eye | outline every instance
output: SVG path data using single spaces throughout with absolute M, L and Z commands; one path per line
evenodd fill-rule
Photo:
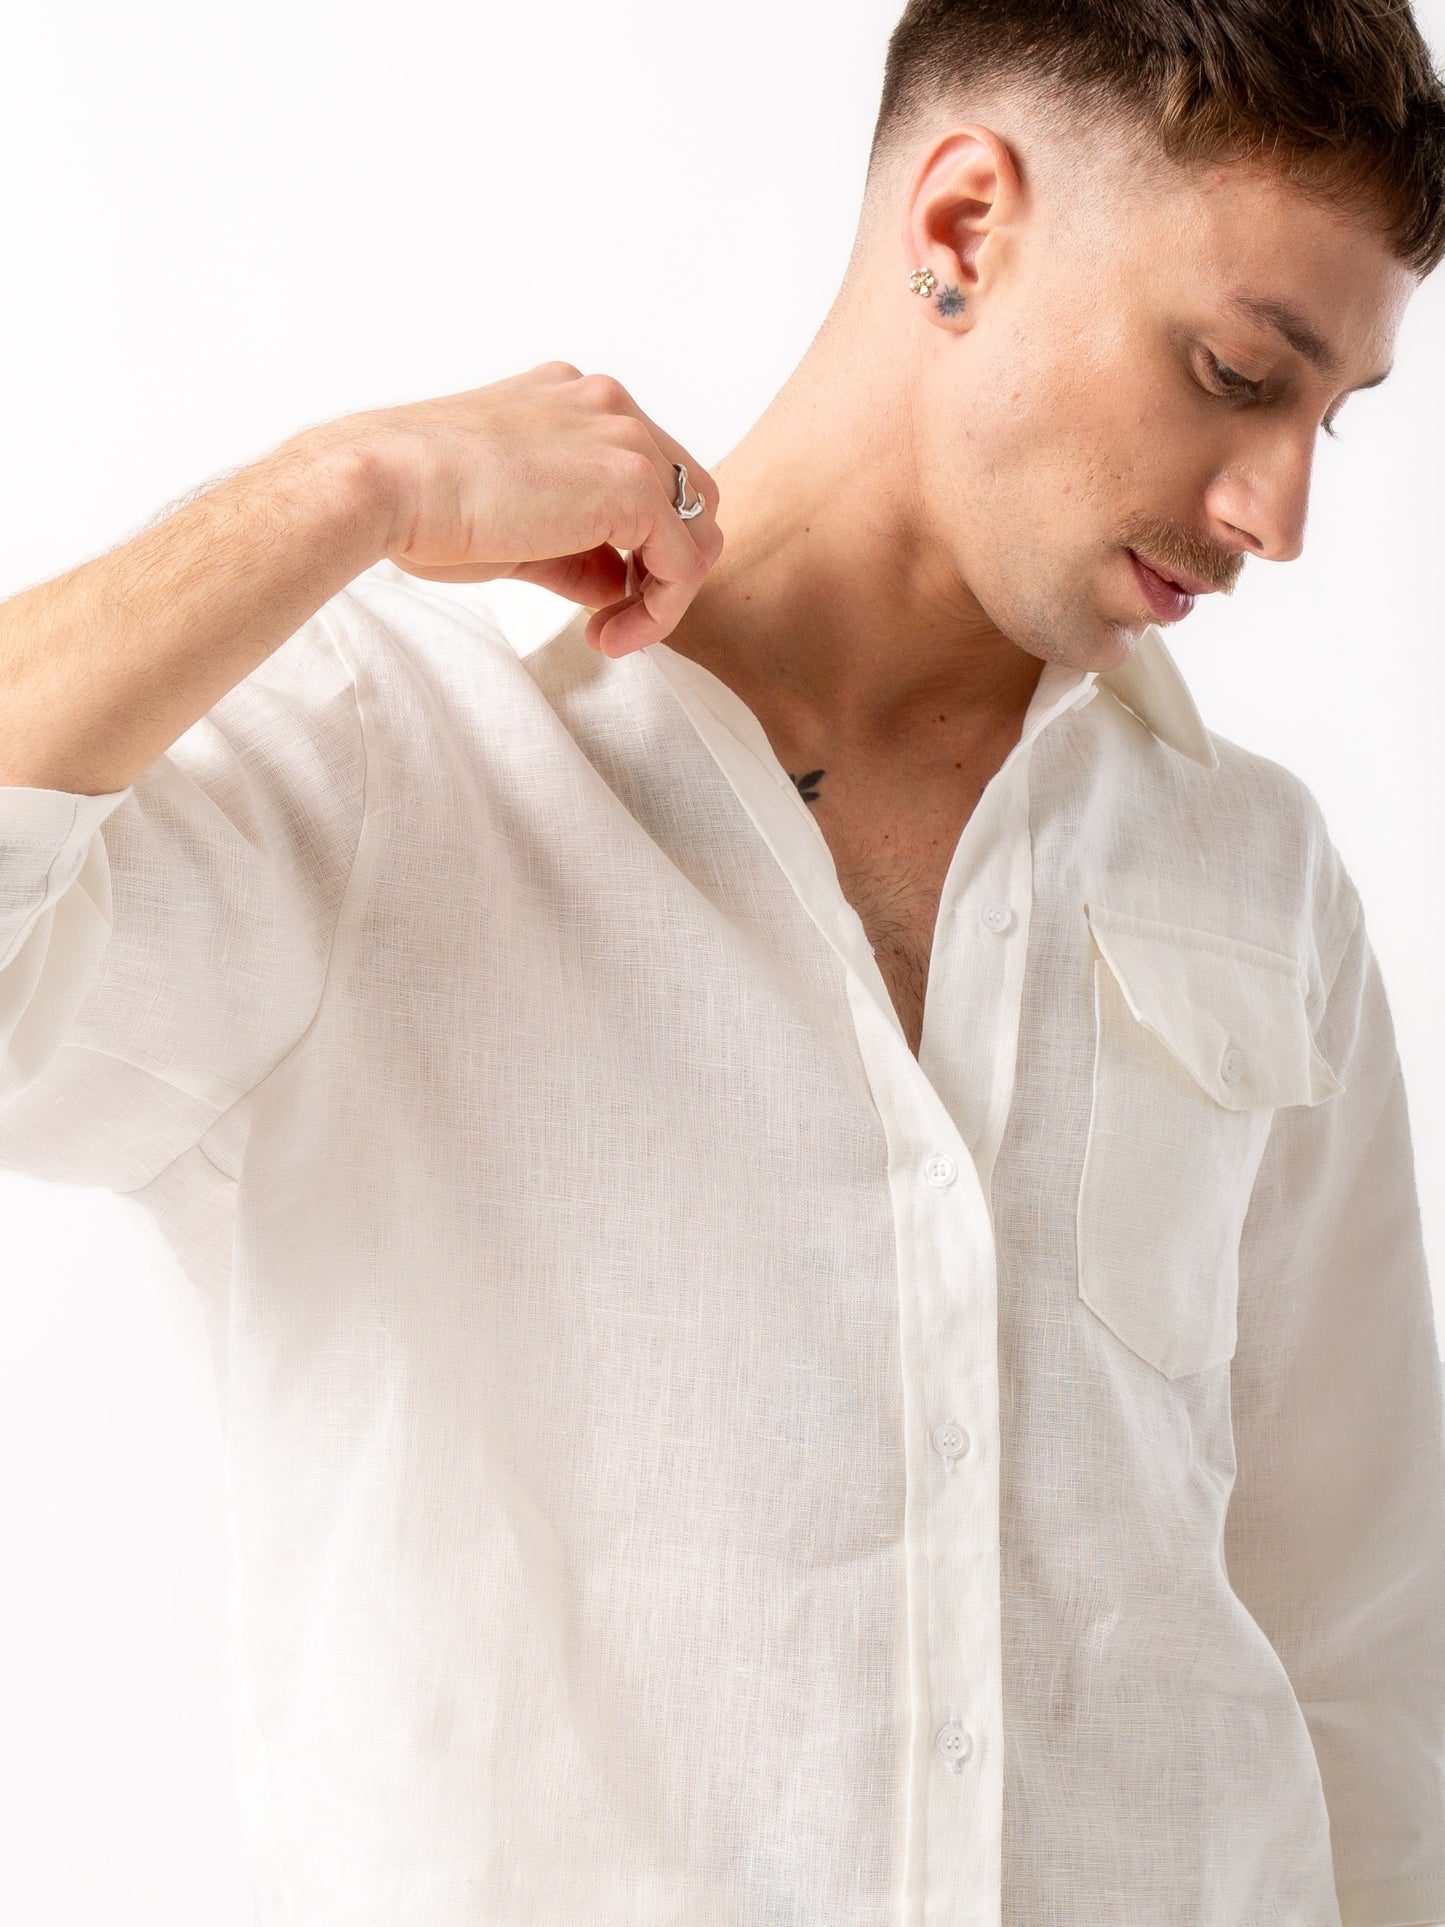
M 1262 382 L 1252 381 L 1226 365 L 1206 349 L 1206 359 L 1216 380 L 1222 384 L 1224 395 L 1241 396 L 1256 400 L 1262 398 L 1264 386 Z M 1338 431 L 1334 428 L 1332 417 L 1321 424 L 1324 433 L 1331 439 L 1339 439 Z
M 1262 395 L 1264 383 L 1252 381 L 1220 362 L 1218 358 L 1206 350 L 1206 360 L 1215 379 L 1222 384 L 1226 394 L 1247 396 L 1257 399 Z

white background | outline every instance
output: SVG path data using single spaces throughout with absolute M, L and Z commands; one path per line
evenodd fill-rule
M 838 286 L 853 236 L 886 41 L 903 0 L 796 3 L 499 6 L 255 0 L 243 11 L 138 1 L 15 9 L 8 15 L 0 124 L 1 343 L 0 598 L 59 574 L 140 530 L 164 505 L 315 421 L 482 385 L 554 357 L 612 374 L 705 465 L 718 461 L 756 419 L 806 349 Z M 151 1221 L 131 1202 L 0 1174 L 0 1912 L 26 1927 L 247 1927 L 252 1918 L 231 1771 L 219 1427 L 198 1313 Z M 1445 1001 L 1439 989 L 1445 902 L 1441 527 L 1445 512 L 1445 272 L 1427 282 L 1406 316 L 1392 381 L 1348 404 L 1337 445 L 1321 441 L 1305 555 L 1285 570 L 1252 562 L 1233 597 L 1208 600 L 1166 637 L 1210 726 L 1296 771 L 1313 790 L 1360 891 L 1391 996 L 1409 1095 L 1439 1328 L 1445 1335 Z M 483 592 L 524 651 L 558 626 L 572 607 L 525 584 L 488 584 Z M 1426 0 L 1416 17 L 1445 59 L 1445 0 Z

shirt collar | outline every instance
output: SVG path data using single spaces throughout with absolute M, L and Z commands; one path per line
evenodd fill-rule
M 1156 738 L 1208 769 L 1217 769 L 1220 760 L 1185 680 L 1157 625 L 1147 625 L 1129 659 L 1115 670 L 1079 672 L 1078 680 L 1102 687 L 1140 719 Z M 1060 665 L 1046 663 L 1029 715 L 1036 716 L 1046 695 L 1052 706 L 1057 687 L 1074 686 L 1070 673 Z M 592 611 L 581 607 L 562 626 L 579 636 Z M 691 663 L 663 643 L 669 663 Z
M 1114 669 L 1088 673 L 1143 722 L 1156 737 L 1206 768 L 1216 769 L 1220 762 L 1210 734 L 1201 717 L 1182 674 L 1157 625 L 1148 624 L 1128 661 Z

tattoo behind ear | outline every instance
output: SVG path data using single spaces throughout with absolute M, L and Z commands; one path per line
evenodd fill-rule
M 817 800 L 817 785 L 825 774 L 824 770 L 819 769 L 800 776 L 789 772 L 790 778 L 798 788 L 803 800 L 810 803 Z

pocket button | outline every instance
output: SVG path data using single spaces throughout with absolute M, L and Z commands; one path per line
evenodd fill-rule
M 1221 1074 L 1225 1080 L 1231 1084 L 1237 1082 L 1243 1073 L 1245 1066 L 1244 1056 L 1237 1047 L 1231 1046 L 1225 1053 L 1221 1062 Z

